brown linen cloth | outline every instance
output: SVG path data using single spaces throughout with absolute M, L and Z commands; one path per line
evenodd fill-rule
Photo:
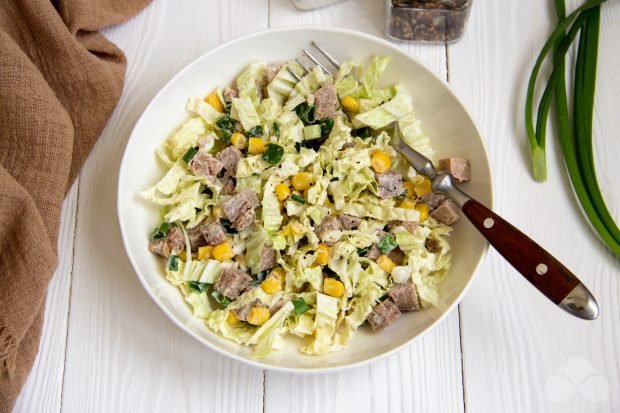
M 108 120 L 121 95 L 127 62 L 122 52 L 97 32 L 100 28 L 119 23 L 138 13 L 151 0 L 0 0 L 0 412 L 10 411 L 32 366 L 39 346 L 46 290 L 57 263 L 57 239 L 61 204 L 80 167 Z

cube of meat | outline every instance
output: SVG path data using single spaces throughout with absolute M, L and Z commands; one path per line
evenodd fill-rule
M 415 311 L 420 309 L 420 305 L 418 299 L 418 297 L 415 285 L 410 282 L 408 283 L 394 283 L 390 290 L 389 290 L 388 294 L 400 311 Z
M 206 225 L 201 225 L 188 230 L 187 231 L 188 237 L 190 242 L 191 252 L 195 252 L 201 247 L 207 245 L 207 242 L 203 234 L 204 227 L 209 224 L 204 224 Z
M 435 210 L 431 212 L 430 216 L 442 223 L 446 225 L 452 225 L 460 219 L 460 214 L 458 206 L 448 199 L 442 203 Z
M 206 224 L 201 227 L 203 236 L 207 244 L 212 245 L 217 245 L 222 243 L 227 240 L 227 234 L 225 229 L 218 220 L 212 223 Z
M 232 102 L 233 99 L 238 97 L 238 90 L 235 86 L 234 88 L 226 87 L 223 91 L 222 93 L 224 100 L 228 102 Z
M 377 182 L 379 186 L 379 193 L 380 197 L 385 198 L 390 198 L 401 194 L 404 192 L 402 179 L 402 175 L 397 172 L 392 171 L 385 173 L 375 173 L 375 177 Z
M 345 214 L 338 216 L 338 219 L 341 225 L 344 230 L 354 230 L 358 228 L 361 223 L 361 218 L 351 215 Z
M 403 261 L 405 257 L 405 253 L 399 248 L 398 247 L 389 252 L 388 257 L 389 258 L 397 265 L 402 265 Z
M 389 223 L 388 222 L 387 229 L 389 232 L 393 232 L 394 229 L 400 226 L 404 227 L 406 230 L 412 234 L 414 234 L 419 224 L 419 222 L 415 221 L 404 221 L 396 220 Z
M 225 195 L 231 195 L 235 192 L 236 184 L 236 180 L 228 170 L 224 175 L 223 177 L 219 178 L 220 183 L 222 184 L 222 188 L 221 193 Z
M 332 245 L 340 239 L 342 235 L 342 226 L 339 220 L 334 216 L 326 216 L 316 230 L 316 233 L 323 243 L 329 246 Z
M 234 228 L 238 230 L 244 229 L 252 223 L 255 217 L 255 208 L 260 204 L 257 195 L 251 190 L 246 188 L 222 204 L 223 209 L 225 214 L 228 219 L 232 223 Z
M 224 166 L 222 162 L 205 151 L 199 151 L 191 160 L 189 164 L 189 168 L 194 175 L 199 176 L 215 176 L 222 170 Z
M 231 145 L 220 151 L 216 154 L 216 158 L 222 163 L 225 170 L 230 173 L 230 176 L 234 177 L 236 176 L 237 162 L 242 158 L 242 154 L 239 149 Z
M 242 213 L 236 221 L 232 223 L 234 228 L 238 230 L 242 230 L 248 227 L 253 224 L 256 217 L 256 213 L 255 209 L 250 209 Z
M 268 308 L 269 306 L 261 301 L 258 297 L 251 302 L 241 307 L 232 310 L 240 321 L 246 321 L 252 307 L 263 307 Z
M 372 244 L 372 245 L 369 250 L 368 255 L 368 257 L 375 260 L 379 258 L 382 254 L 377 245 L 378 244 Z
M 421 201 L 427 205 L 428 205 L 431 211 L 435 209 L 443 202 L 449 198 L 445 195 L 440 193 L 429 192 L 421 197 Z
M 320 120 L 327 118 L 333 118 L 336 113 L 338 105 L 338 99 L 335 86 L 331 85 L 322 87 L 314 94 L 315 112 L 315 119 Z
M 275 78 L 282 67 L 283 63 L 279 62 L 267 66 L 265 69 L 265 81 L 266 85 L 267 85 L 272 82 L 274 78 Z
M 439 170 L 445 171 L 450 173 L 454 177 L 455 181 L 460 182 L 469 181 L 471 178 L 471 169 L 469 161 L 466 159 L 455 157 L 450 157 L 443 159 L 439 160 L 438 166 Z
M 379 304 L 374 307 L 372 312 L 368 316 L 367 320 L 373 330 L 374 331 L 378 331 L 383 329 L 389 326 L 397 319 L 402 315 L 396 304 L 388 299 Z
M 149 251 L 162 256 L 167 257 L 180 254 L 185 248 L 185 240 L 182 231 L 177 227 L 172 227 L 163 239 L 155 239 L 150 241 L 148 247 Z
M 248 274 L 235 268 L 225 268 L 220 274 L 215 284 L 215 290 L 219 291 L 225 296 L 231 299 L 235 299 L 249 287 L 252 279 Z
M 269 270 L 273 268 L 277 265 L 277 259 L 276 252 L 273 248 L 269 246 L 265 246 L 261 252 L 260 269 L 261 273 L 263 271 Z

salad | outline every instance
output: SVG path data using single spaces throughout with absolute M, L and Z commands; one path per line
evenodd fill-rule
M 398 120 L 403 141 L 432 159 L 433 151 L 414 114 L 411 97 L 396 84 L 380 88 L 379 80 L 388 65 L 390 58 L 374 56 L 366 66 L 354 61 L 343 63 L 334 78 L 317 67 L 308 72 L 294 61 L 269 66 L 261 62 L 250 64 L 237 78 L 234 86 L 214 90 L 204 98 L 190 97 L 185 106 L 192 117 L 169 136 L 155 154 L 168 171 L 154 186 L 140 193 L 142 197 L 161 206 L 160 223 L 151 235 L 148 249 L 165 259 L 165 277 L 178 288 L 194 313 L 213 331 L 240 344 L 253 347 L 253 356 L 262 357 L 283 346 L 287 335 L 305 338 L 300 352 L 318 356 L 343 349 L 359 329 L 367 325 L 377 332 L 391 325 L 404 311 L 418 311 L 439 303 L 437 287 L 450 267 L 449 225 L 459 219 L 458 208 L 442 194 L 432 192 L 429 179 L 417 174 L 390 145 L 391 135 L 378 129 Z M 469 163 L 459 157 L 439 161 L 459 179 L 469 180 Z

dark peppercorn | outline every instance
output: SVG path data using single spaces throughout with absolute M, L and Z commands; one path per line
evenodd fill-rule
M 403 40 L 440 43 L 457 41 L 463 35 L 473 0 L 388 0 L 387 33 L 390 37 Z

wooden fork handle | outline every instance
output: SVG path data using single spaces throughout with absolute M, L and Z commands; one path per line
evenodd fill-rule
M 469 199 L 462 205 L 462 211 L 473 224 L 499 253 L 532 284 L 553 302 L 575 316 L 587 319 L 595 319 L 598 315 L 598 307 L 594 298 L 588 290 L 572 272 L 539 245 L 515 227 L 474 199 Z

